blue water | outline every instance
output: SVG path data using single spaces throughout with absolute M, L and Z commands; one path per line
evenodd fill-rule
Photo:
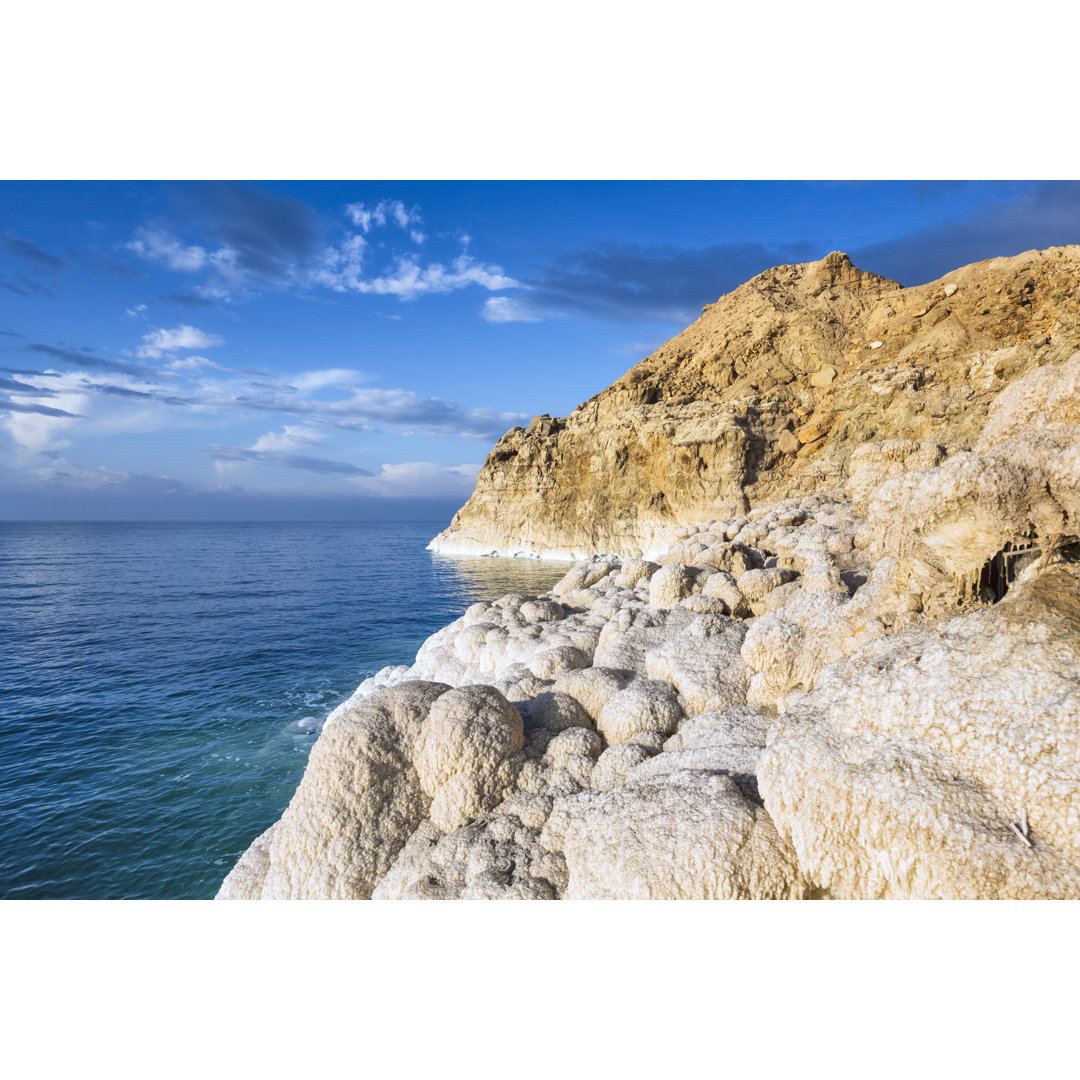
M 506 559 L 459 559 L 431 555 L 424 546 L 443 523 L 0 523 L 0 898 L 208 898 L 251 840 L 277 819 L 294 792 L 321 720 L 365 678 L 387 664 L 410 663 L 423 640 L 475 602 L 514 591 L 545 592 L 565 571 L 565 566 Z

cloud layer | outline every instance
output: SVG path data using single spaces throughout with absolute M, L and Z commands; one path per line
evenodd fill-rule
M 1080 243 L 1080 181 L 1056 181 L 1035 184 L 1010 200 L 981 209 L 964 221 L 950 222 L 863 247 L 850 253 L 854 261 L 863 268 L 897 280 L 906 286 L 922 284 L 936 279 L 952 270 L 986 258 L 1014 255 L 1026 250 Z
M 208 333 L 189 325 L 182 324 L 172 329 L 158 329 L 143 336 L 143 343 L 136 354 L 141 358 L 159 358 L 164 354 L 182 350 L 203 349 L 223 344 L 223 339 L 216 335 Z
M 12 377 L 0 377 L 0 415 L 16 446 L 33 454 L 64 446 L 75 430 L 92 435 L 173 429 L 240 422 L 258 415 L 276 415 L 301 421 L 244 449 L 221 444 L 216 458 L 343 474 L 354 468 L 341 461 L 314 468 L 311 461 L 287 463 L 282 455 L 322 442 L 321 431 L 380 432 L 393 435 L 492 440 L 528 418 L 525 414 L 469 406 L 401 388 L 371 387 L 366 373 L 346 368 L 301 370 L 292 375 L 273 375 L 233 369 L 198 355 L 174 355 L 193 348 L 219 344 L 220 339 L 187 325 L 146 334 L 139 354 L 146 360 L 159 359 L 160 368 L 109 358 L 85 348 L 30 342 L 22 350 L 50 363 L 41 370 L 6 369 Z
M 481 261 L 469 253 L 467 236 L 456 241 L 458 250 L 449 257 L 425 259 L 418 250 L 428 242 L 419 208 L 393 199 L 345 204 L 338 220 L 324 221 L 305 203 L 242 184 L 219 183 L 186 188 L 179 214 L 163 217 L 140 227 L 124 247 L 135 257 L 178 274 L 200 276 L 192 291 L 167 294 L 172 302 L 189 305 L 244 299 L 262 291 L 327 289 L 333 292 L 381 295 L 410 301 L 429 294 L 444 294 L 475 285 L 488 290 L 513 289 L 518 283 L 498 266 Z M 376 244 L 378 230 L 392 230 Z
M 578 316 L 624 323 L 662 322 L 685 325 L 699 314 L 701 307 L 753 276 L 777 264 L 801 262 L 821 256 L 815 247 L 803 241 L 771 248 L 757 243 L 731 243 L 696 249 L 629 243 L 610 243 L 565 254 L 537 274 L 519 279 L 523 290 L 513 297 L 489 297 L 482 311 L 483 318 L 492 323 L 533 322 L 552 317 Z

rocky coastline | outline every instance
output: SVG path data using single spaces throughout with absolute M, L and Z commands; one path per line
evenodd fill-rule
M 467 505 L 431 546 L 438 551 L 579 559 L 550 593 L 477 604 L 426 642 L 412 664 L 382 670 L 327 719 L 298 790 L 280 820 L 255 840 L 222 885 L 220 899 L 1078 898 L 1080 887 L 1080 247 L 989 260 L 912 290 L 856 269 L 845 256 L 770 271 L 708 307 L 699 321 L 567 419 L 539 418 L 499 440 Z

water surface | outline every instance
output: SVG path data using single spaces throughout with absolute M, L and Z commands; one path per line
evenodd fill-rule
M 544 592 L 567 570 L 565 565 L 520 560 L 451 558 L 426 552 L 425 543 L 446 523 L 0 523 L 0 898 L 200 898 L 212 896 L 230 867 L 254 837 L 275 821 L 292 796 L 321 720 L 365 678 L 387 664 L 410 663 L 423 640 L 475 602 L 512 592 Z

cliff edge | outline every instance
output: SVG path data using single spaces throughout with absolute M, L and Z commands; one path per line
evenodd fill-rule
M 221 886 L 221 899 L 1080 898 L 1080 345 L 1076 298 L 1079 247 L 986 261 L 914 290 L 857 271 L 844 256 L 768 272 L 710 308 L 697 323 L 563 422 L 543 418 L 499 441 L 471 499 L 439 543 L 525 551 L 654 552 L 650 559 L 601 557 L 577 564 L 544 596 L 514 594 L 473 606 L 425 642 L 412 664 L 382 669 L 328 717 L 296 793 L 279 820 L 253 841 Z
M 1060 363 L 1080 347 L 1077 301 L 1080 284 L 1080 246 L 1068 246 L 973 263 L 928 284 L 910 288 L 855 267 L 844 253 L 832 253 L 820 262 L 772 268 L 707 306 L 693 324 L 565 418 L 535 417 L 528 429 L 513 428 L 491 450 L 470 500 L 428 547 L 441 553 L 522 555 L 572 559 L 605 552 L 633 558 L 662 551 L 664 528 L 737 514 L 800 493 L 841 488 L 849 476 L 852 452 L 870 440 L 929 440 L 971 450 L 997 397 L 1010 384 L 1036 367 Z

